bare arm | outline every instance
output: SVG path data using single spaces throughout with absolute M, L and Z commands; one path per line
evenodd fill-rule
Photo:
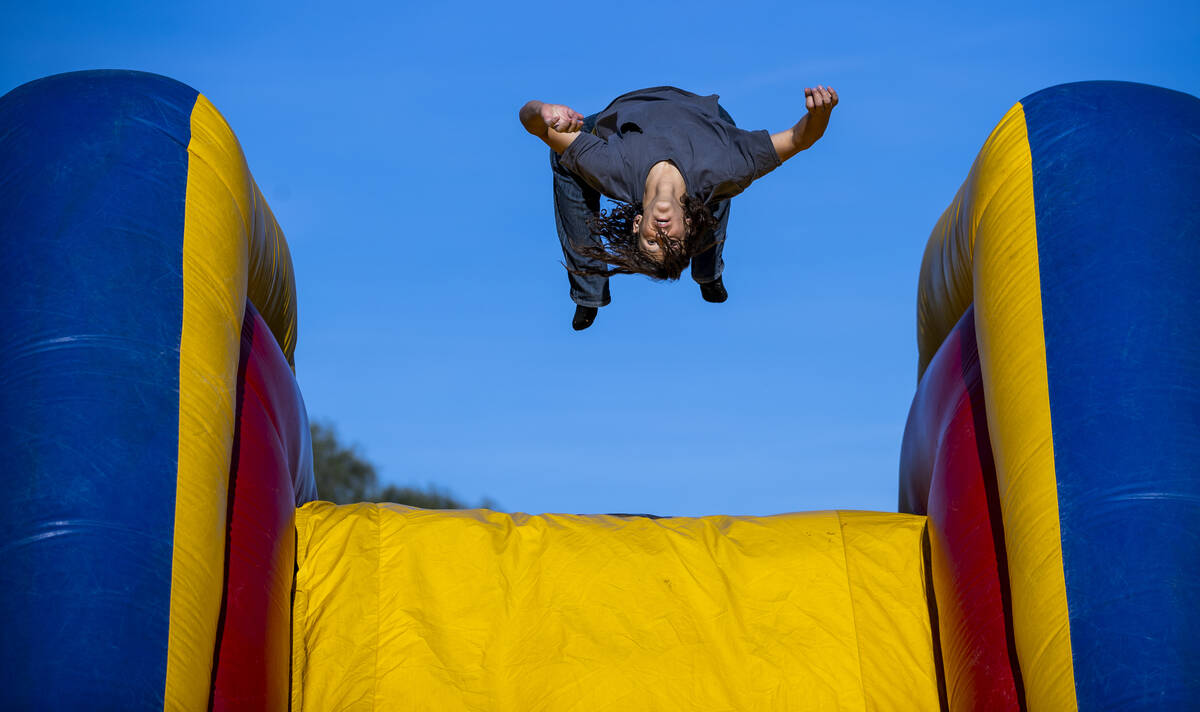
M 828 125 L 832 110 L 838 103 L 838 95 L 832 87 L 805 88 L 807 114 L 791 128 L 771 135 L 772 143 L 782 163 L 797 153 L 811 147 L 824 133 Z
M 576 139 L 583 124 L 583 116 L 564 105 L 548 104 L 534 100 L 526 103 L 519 112 L 519 120 L 527 131 L 540 139 L 556 152 L 560 154 Z

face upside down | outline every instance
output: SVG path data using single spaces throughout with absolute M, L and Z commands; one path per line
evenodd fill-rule
M 607 267 L 576 270 L 580 273 L 610 276 L 617 274 L 643 274 L 657 280 L 677 280 L 693 258 L 716 244 L 711 233 L 717 223 L 708 207 L 701 201 L 685 194 L 680 202 L 674 205 L 661 200 L 651 208 L 649 220 L 641 203 L 618 204 L 611 210 L 603 210 L 591 220 L 591 231 L 600 238 L 600 245 L 577 247 L 581 254 L 606 263 Z

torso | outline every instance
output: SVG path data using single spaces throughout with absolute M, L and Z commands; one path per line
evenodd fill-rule
M 729 198 L 741 192 L 757 177 L 779 164 L 766 131 L 749 132 L 739 129 L 722 115 L 716 94 L 704 97 L 672 87 L 656 87 L 631 92 L 616 99 L 598 115 L 591 141 L 576 140 L 562 155 L 566 166 L 582 176 L 603 193 L 618 200 L 635 203 L 643 200 L 651 170 L 665 163 L 678 172 L 689 193 L 706 202 Z M 597 139 L 608 145 L 591 159 L 576 159 Z

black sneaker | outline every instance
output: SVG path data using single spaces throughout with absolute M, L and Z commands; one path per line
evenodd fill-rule
M 572 322 L 572 326 L 574 330 L 579 331 L 583 330 L 591 326 L 598 312 L 598 308 L 577 305 Z
M 702 297 L 705 301 L 712 303 L 721 303 L 726 301 L 728 297 L 728 293 L 723 284 L 721 276 L 713 281 L 699 284 Z

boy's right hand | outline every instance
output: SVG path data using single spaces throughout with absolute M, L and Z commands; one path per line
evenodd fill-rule
M 577 132 L 582 128 L 584 116 L 564 105 L 543 103 L 540 113 L 546 127 L 559 133 L 572 133 Z

